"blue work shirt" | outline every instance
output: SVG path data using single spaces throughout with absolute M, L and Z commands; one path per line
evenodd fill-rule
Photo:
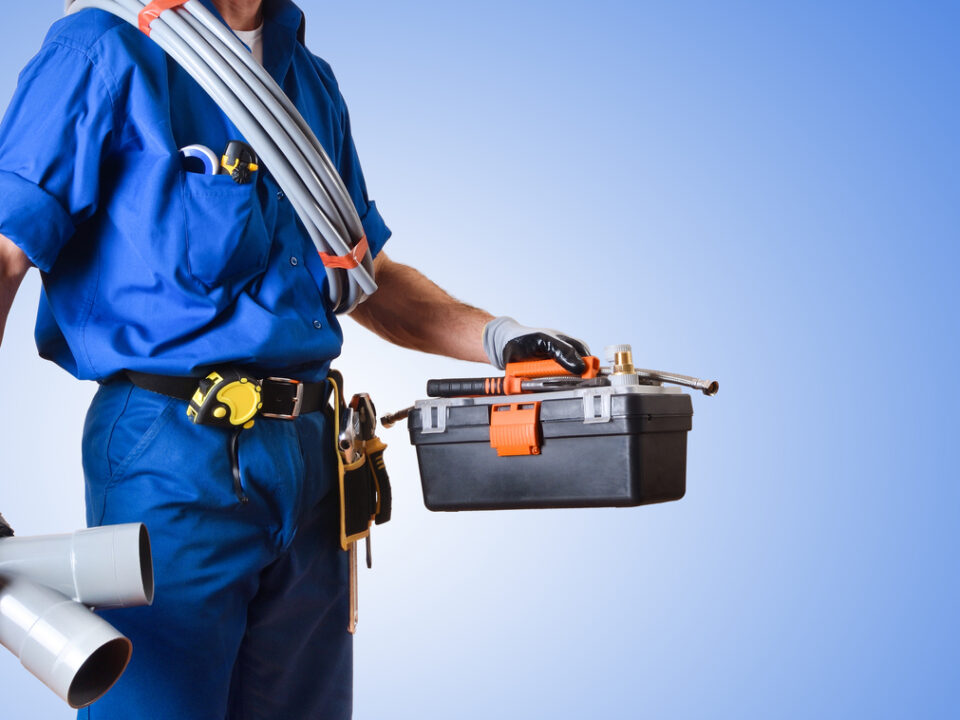
M 178 150 L 189 144 L 202 144 L 221 154 L 229 140 L 243 137 L 196 82 L 142 32 L 103 10 L 85 10 L 54 23 L 37 56 L 25 67 L 0 129 L 0 232 L 19 246 L 42 273 L 43 287 L 36 328 L 38 351 L 80 379 L 103 379 L 126 369 L 169 375 L 198 374 L 208 367 L 235 364 L 256 372 L 316 380 L 325 376 L 330 360 L 339 354 L 343 335 L 328 303 L 325 270 L 311 240 L 267 168 L 261 167 L 254 183 L 238 185 L 228 176 L 184 172 Z M 347 110 L 330 67 L 302 45 L 303 13 L 288 0 L 266 0 L 264 7 L 264 65 L 304 116 L 339 171 L 359 213 L 373 254 L 380 250 L 390 234 L 367 192 L 351 134 Z

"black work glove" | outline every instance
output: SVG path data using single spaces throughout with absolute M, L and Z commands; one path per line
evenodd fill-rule
M 502 370 L 507 363 L 536 359 L 553 359 L 572 374 L 580 375 L 585 371 L 586 367 L 582 357 L 590 354 L 588 347 L 581 341 L 551 329 L 522 326 L 510 317 L 499 317 L 491 321 L 485 326 L 483 334 L 483 345 L 491 364 Z
M 0 538 L 10 537 L 14 535 L 14 531 L 5 520 L 0 513 Z

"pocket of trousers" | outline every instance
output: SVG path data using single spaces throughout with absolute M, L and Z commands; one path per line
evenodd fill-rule
M 122 478 L 129 467 L 141 455 L 160 432 L 174 408 L 175 399 L 162 396 L 137 388 L 133 388 L 125 408 L 115 423 L 107 450 L 111 468 L 111 484 Z
M 84 453 L 103 453 L 106 467 L 105 478 L 87 478 L 88 524 L 99 525 L 102 521 L 104 510 L 104 498 L 109 489 L 122 480 L 130 467 L 146 450 L 165 426 L 178 405 L 174 399 L 130 386 L 111 423 L 106 437 L 94 438 L 85 438 Z

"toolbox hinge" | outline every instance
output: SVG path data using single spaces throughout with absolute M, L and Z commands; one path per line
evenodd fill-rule
M 583 391 L 583 398 L 584 424 L 602 423 L 611 421 L 612 407 L 612 395 L 608 388 L 603 391 Z
M 490 445 L 497 450 L 498 456 L 540 455 L 539 422 L 540 401 L 529 403 L 496 404 L 491 406 L 490 429 Z
M 438 402 L 427 403 L 420 407 L 421 423 L 421 433 L 426 434 L 444 433 L 446 428 L 448 405 L 442 401 Z

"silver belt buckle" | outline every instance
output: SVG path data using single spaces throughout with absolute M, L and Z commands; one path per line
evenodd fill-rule
M 296 388 L 292 413 L 288 414 L 273 413 L 261 412 L 260 415 L 267 418 L 272 418 L 290 420 L 296 419 L 300 413 L 303 401 L 304 387 L 302 382 L 294 379 L 274 377 L 269 377 L 265 380 L 281 384 L 294 385 Z

